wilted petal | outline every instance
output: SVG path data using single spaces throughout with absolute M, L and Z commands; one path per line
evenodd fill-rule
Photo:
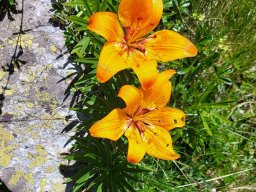
M 150 58 L 158 60 L 165 62 L 183 58 L 188 57 L 193 57 L 197 55 L 197 49 L 193 43 L 188 40 L 188 39 L 181 35 L 176 32 L 168 30 L 163 30 L 158 32 L 157 32 L 148 37 L 145 41 L 145 48 L 146 52 L 145 52 Z
M 105 117 L 104 118 L 97 122 L 89 129 L 91 136 L 96 137 L 102 138 L 106 138 L 114 141 L 118 140 L 123 134 L 124 132 L 127 128 L 128 124 L 127 123 L 127 118 L 123 111 L 120 109 L 114 109 Z
M 89 22 L 88 29 L 102 36 L 108 41 L 120 41 L 120 38 L 124 36 L 124 34 L 123 30 L 118 21 L 117 16 L 115 13 L 107 12 L 97 12 L 90 17 Z

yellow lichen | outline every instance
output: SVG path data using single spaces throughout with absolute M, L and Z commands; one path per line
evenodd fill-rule
M 23 176 L 26 181 L 31 184 L 35 183 L 34 182 L 33 174 L 31 173 L 27 173 L 29 174 L 24 174 Z
M 50 121 L 54 118 L 49 114 L 45 114 L 41 116 L 41 119 L 44 124 L 45 124 L 45 128 L 52 128 L 52 121 Z
M 0 125 L 0 166 L 2 167 L 6 167 L 10 164 L 12 157 L 10 153 L 13 149 L 17 148 L 17 145 L 9 145 L 9 142 L 13 140 L 13 135 L 11 134 L 7 131 L 3 129 L 2 125 Z
M 10 89 L 5 90 L 5 94 L 6 96 L 10 96 L 14 94 L 16 91 L 13 85 Z
M 38 132 L 34 131 L 30 133 L 32 134 L 31 135 L 33 139 L 35 139 L 39 138 L 39 136 Z
M 56 53 L 58 49 L 57 49 L 55 45 L 52 45 L 51 44 L 50 49 L 53 53 Z
M 8 183 L 12 186 L 17 184 L 20 179 L 23 178 L 29 183 L 32 184 L 34 184 L 34 179 L 32 173 L 25 173 L 21 171 L 18 171 L 13 175 L 12 176 Z
M 52 69 L 53 68 L 53 64 L 46 64 L 46 68 L 48 69 Z
M 55 183 L 54 185 L 53 183 L 53 188 L 54 190 L 52 191 L 57 192 L 61 192 L 65 191 L 65 187 L 64 184 L 60 183 Z
M 8 72 L 4 71 L 1 70 L 0 73 L 0 80 L 1 80 L 5 77 L 6 77 Z
M 1 149 L 0 150 L 0 167 L 7 167 L 10 163 L 12 159 L 12 156 L 11 155 L 6 153 Z
M 37 145 L 36 147 L 37 155 L 32 155 L 36 157 L 34 159 L 28 166 L 30 169 L 36 167 L 43 165 L 48 159 L 46 157 L 47 154 L 43 147 L 41 145 Z
M 32 159 L 33 158 L 33 154 L 32 154 L 28 152 L 27 157 L 28 159 Z
M 13 186 L 17 184 L 17 183 L 23 175 L 20 171 L 18 171 L 13 175 L 12 176 L 8 183 L 9 183 L 9 185 Z
M 4 46 L 0 44 L 0 49 L 3 49 Z
M 46 157 L 42 156 L 38 156 L 36 157 L 35 157 L 34 161 L 32 161 L 28 166 L 31 170 L 32 168 L 40 166 L 44 164 L 48 159 Z
M 29 108 L 34 108 L 35 104 L 31 102 L 27 102 L 29 103 L 26 103 L 26 106 Z
M 30 34 L 23 34 L 25 35 L 21 35 L 19 40 L 19 37 L 14 38 L 16 39 L 10 40 L 5 41 L 10 45 L 14 47 L 17 45 L 19 45 L 23 47 L 24 48 L 30 48 L 33 44 L 33 36 Z
M 11 134 L 7 131 L 3 129 L 2 125 L 0 125 L 0 142 L 4 142 L 4 144 L 5 144 L 10 141 L 13 140 L 13 135 Z
M 45 156 L 47 154 L 43 147 L 41 145 L 37 145 L 36 148 L 37 153 L 42 156 Z
M 40 182 L 40 192 L 44 192 L 45 190 L 44 189 L 46 185 L 46 179 L 42 179 Z
M 46 172 L 49 173 L 50 173 L 54 172 L 55 168 L 55 167 L 51 165 L 52 166 L 48 166 L 46 169 Z
M 45 92 L 41 93 L 38 93 L 35 95 L 36 99 L 42 102 L 47 102 L 52 101 L 52 99 L 49 93 Z

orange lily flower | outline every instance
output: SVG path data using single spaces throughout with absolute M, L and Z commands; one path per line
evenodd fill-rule
M 138 77 L 141 84 L 144 89 L 150 89 L 156 81 L 158 76 L 157 65 L 157 60 L 165 62 L 173 60 L 197 55 L 197 48 L 188 39 L 173 31 L 169 30 L 163 30 L 152 34 L 147 37 L 143 37 L 151 32 L 158 24 L 162 16 L 163 10 L 163 4 L 162 0 L 121 0 L 119 7 L 118 16 L 114 13 L 108 12 L 97 12 L 90 17 L 89 22 L 88 29 L 104 37 L 107 41 L 102 50 L 100 56 L 96 74 L 98 80 L 102 83 L 107 81 L 118 72 L 127 68 L 132 68 Z M 118 18 L 123 26 L 123 29 L 119 23 Z
M 124 85 L 120 90 L 118 96 L 122 98 L 126 103 L 126 107 L 122 109 L 114 109 L 105 117 L 90 127 L 90 133 L 92 137 L 106 138 L 115 141 L 119 139 L 124 134 L 128 139 L 128 151 L 127 160 L 133 163 L 137 163 L 141 161 L 146 153 L 154 157 L 165 160 L 173 160 L 181 157 L 173 151 L 171 136 L 168 131 L 177 127 L 181 127 L 185 125 L 185 114 L 181 110 L 165 106 L 168 102 L 170 98 L 172 86 L 169 80 L 176 72 L 173 70 L 168 70 L 159 74 L 159 76 L 156 82 L 150 90 L 140 89 L 130 85 Z

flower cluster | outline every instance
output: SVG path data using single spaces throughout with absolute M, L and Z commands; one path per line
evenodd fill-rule
M 169 80 L 171 76 L 175 74 L 175 70 L 168 70 L 159 74 L 157 68 L 157 61 L 165 62 L 197 55 L 197 48 L 188 39 L 173 31 L 169 30 L 163 30 L 147 35 L 156 28 L 162 16 L 163 10 L 163 4 L 162 0 L 121 0 L 119 7 L 118 14 L 107 12 L 97 12 L 90 17 L 89 22 L 88 29 L 102 36 L 107 40 L 101 52 L 96 74 L 98 80 L 102 83 L 106 82 L 118 72 L 125 69 L 129 68 L 133 69 L 139 80 L 141 85 L 141 89 L 128 85 L 123 86 L 120 90 L 118 96 L 125 101 L 126 107 L 122 109 L 114 109 L 104 118 L 93 125 L 90 129 L 91 136 L 110 139 L 116 141 L 124 134 L 128 139 L 129 145 L 127 159 L 130 162 L 136 163 L 140 162 L 146 153 L 157 158 L 167 160 L 173 160 L 179 158 L 179 155 L 174 152 L 171 137 L 168 131 L 176 127 L 181 127 L 185 125 L 185 114 L 180 110 L 165 106 L 169 101 L 171 93 L 171 84 Z

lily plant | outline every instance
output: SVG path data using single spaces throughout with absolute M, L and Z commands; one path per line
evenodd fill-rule
M 110 12 L 98 12 L 92 15 L 89 20 L 88 29 L 102 36 L 107 40 L 100 54 L 96 75 L 98 80 L 102 83 L 107 81 L 118 72 L 128 68 L 132 68 L 140 81 L 141 86 L 145 89 L 150 89 L 154 84 L 158 78 L 157 61 L 166 62 L 187 57 L 192 57 L 197 55 L 197 48 L 188 39 L 174 31 L 168 30 L 162 30 L 149 35 L 148 35 L 159 23 L 163 13 L 163 4 L 162 0 L 121 0 L 119 7 L 118 14 Z
M 106 138 L 115 141 L 119 139 L 124 134 L 128 139 L 128 151 L 127 160 L 133 163 L 137 163 L 141 161 L 146 153 L 154 157 L 165 160 L 173 160 L 180 157 L 173 149 L 171 136 L 168 131 L 178 127 L 183 127 L 185 124 L 185 118 L 186 116 L 184 112 L 178 109 L 170 107 L 165 107 L 169 100 L 170 99 L 172 86 L 169 80 L 176 72 L 173 70 L 168 70 L 159 74 L 159 76 L 156 82 L 151 89 L 147 90 L 143 88 L 139 89 L 130 85 L 124 85 L 119 91 L 118 96 L 124 100 L 126 104 L 126 107 L 122 109 L 117 108 L 112 110 L 108 115 L 94 124 L 90 129 L 90 133 L 92 137 Z

